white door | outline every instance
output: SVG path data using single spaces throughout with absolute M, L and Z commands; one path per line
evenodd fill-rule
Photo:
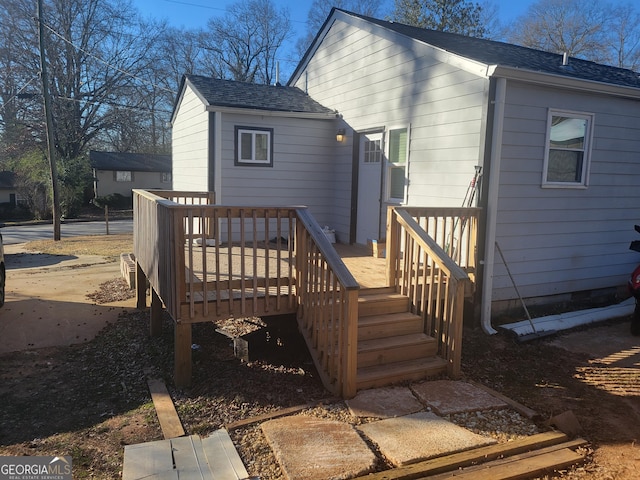
M 356 236 L 356 244 L 366 244 L 369 239 L 379 240 L 380 236 L 380 222 L 383 160 L 383 132 L 364 134 L 360 135 L 358 178 L 358 190 Z

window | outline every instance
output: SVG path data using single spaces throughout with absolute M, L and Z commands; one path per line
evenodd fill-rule
M 172 173 L 170 172 L 162 172 L 161 175 L 161 183 L 171 183 L 172 181 Z
M 117 182 L 132 182 L 133 180 L 133 172 L 131 171 L 116 171 L 114 175 L 116 183 Z
M 588 183 L 591 135 L 593 115 L 554 111 L 550 111 L 548 120 L 547 141 L 543 175 L 543 186 L 552 187 L 586 187 Z
M 264 129 L 249 127 L 241 127 L 235 126 L 235 132 L 236 144 L 235 161 L 235 165 L 273 166 L 272 150 L 273 152 L 273 129 Z
M 372 140 L 366 139 L 364 143 L 363 162 L 369 164 L 380 163 L 382 158 L 381 139 L 376 139 Z
M 387 199 L 392 202 L 404 202 L 406 198 L 406 178 L 408 161 L 409 145 L 409 128 L 402 128 L 398 129 L 389 129 L 388 149 L 389 148 L 386 180 L 387 188 Z

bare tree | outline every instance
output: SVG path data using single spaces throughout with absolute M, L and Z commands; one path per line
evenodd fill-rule
M 395 0 L 391 19 L 400 23 L 435 30 L 454 33 L 481 38 L 486 37 L 488 33 L 483 12 L 483 7 L 480 3 L 476 3 L 466 0 Z
M 333 7 L 359 14 L 374 17 L 378 15 L 380 11 L 382 0 L 335 0 L 331 2 L 324 0 L 313 0 L 308 12 L 306 21 L 307 27 L 305 35 L 300 38 L 296 45 L 296 50 L 299 56 L 302 57 L 312 42 L 327 18 Z
M 611 9 L 599 0 L 593 0 L 586 2 L 579 0 L 540 0 L 530 6 L 525 14 L 515 21 L 507 37 L 511 42 L 536 49 L 558 53 L 566 53 L 571 56 L 583 58 L 599 62 L 605 62 L 609 56 L 607 52 L 608 36 L 608 29 L 611 24 L 612 16 Z
M 611 23 L 608 29 L 608 40 L 607 45 L 609 53 L 608 64 L 623 68 L 627 68 L 636 71 L 640 70 L 640 14 L 637 9 L 631 4 L 627 4 L 613 9 Z
M 223 18 L 214 18 L 209 21 L 207 31 L 202 33 L 202 43 L 207 52 L 205 58 L 207 73 L 212 76 L 246 82 L 270 84 L 275 77 L 276 57 L 284 42 L 291 34 L 291 28 L 288 9 L 278 10 L 272 0 L 250 0 L 246 2 L 240 1 L 230 6 Z

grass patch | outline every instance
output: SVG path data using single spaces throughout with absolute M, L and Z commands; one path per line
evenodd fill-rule
M 107 235 L 81 236 L 65 238 L 58 241 L 50 240 L 38 240 L 26 243 L 24 248 L 29 251 L 49 254 L 54 255 L 98 255 L 110 258 L 117 262 L 121 253 L 133 251 L 133 234 L 118 234 L 116 235 Z

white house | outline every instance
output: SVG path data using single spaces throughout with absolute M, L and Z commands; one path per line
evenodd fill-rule
M 250 85 L 186 76 L 173 115 L 173 172 L 175 189 L 214 190 L 219 204 L 308 204 L 320 223 L 331 225 L 342 243 L 360 243 L 383 236 L 387 205 L 430 206 L 481 206 L 486 211 L 478 256 L 484 266 L 481 278 L 483 327 L 491 332 L 490 314 L 513 303 L 517 294 L 494 244 L 500 245 L 522 295 L 529 299 L 567 300 L 576 293 L 609 292 L 624 284 L 638 258 L 627 246 L 634 237 L 633 224 L 640 222 L 640 77 L 634 72 L 513 45 L 406 26 L 334 9 L 285 87 Z M 481 172 L 477 195 L 469 205 L 467 194 L 477 172 Z M 336 133 L 345 135 L 337 142 Z

